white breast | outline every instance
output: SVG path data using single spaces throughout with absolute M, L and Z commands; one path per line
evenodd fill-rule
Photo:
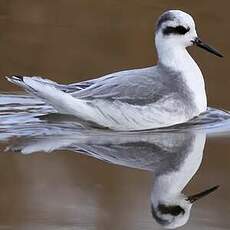
M 195 61 L 190 57 L 189 59 L 185 59 L 184 61 L 186 62 L 182 65 L 183 67 L 182 74 L 185 81 L 188 87 L 191 91 L 192 92 L 195 105 L 198 111 L 198 113 L 202 113 L 202 112 L 206 111 L 207 107 L 207 98 L 205 89 L 205 85 L 202 73 Z

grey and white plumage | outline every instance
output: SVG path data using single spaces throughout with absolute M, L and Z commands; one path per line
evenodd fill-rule
M 61 113 L 74 115 L 81 119 L 93 122 L 101 126 L 116 130 L 142 130 L 170 126 L 187 121 L 203 112 L 207 109 L 207 102 L 203 77 L 199 68 L 187 51 L 186 47 L 192 45 L 197 38 L 194 21 L 190 15 L 178 10 L 172 10 L 166 12 L 159 18 L 156 29 L 155 41 L 158 55 L 158 65 L 140 69 L 128 70 L 110 74 L 100 78 L 65 86 L 48 80 L 35 77 L 15 76 L 8 78 L 9 81 L 21 86 L 31 93 L 41 98 L 53 106 L 57 111 Z M 178 27 L 185 28 L 180 31 L 173 30 Z

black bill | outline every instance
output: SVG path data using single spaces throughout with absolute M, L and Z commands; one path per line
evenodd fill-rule
M 220 52 L 213 48 L 203 42 L 198 38 L 197 38 L 192 42 L 199 47 L 204 49 L 209 52 L 215 54 L 216 56 L 223 57 L 223 56 Z
M 186 199 L 192 203 L 200 199 L 201 198 L 202 198 L 209 194 L 213 192 L 220 187 L 219 186 L 218 184 L 217 186 L 215 186 L 204 191 L 194 195 L 189 196 L 189 197 Z

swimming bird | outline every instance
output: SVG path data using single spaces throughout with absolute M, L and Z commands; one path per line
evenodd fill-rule
M 41 98 L 52 106 L 60 113 L 74 115 L 81 119 L 89 121 L 103 127 L 121 131 L 150 129 L 164 127 L 186 122 L 187 121 L 203 112 L 207 110 L 207 101 L 204 80 L 201 71 L 196 63 L 185 48 L 189 46 L 195 45 L 204 49 L 220 57 L 223 57 L 218 51 L 204 43 L 197 35 L 193 18 L 188 14 L 180 10 L 170 10 L 165 12 L 159 17 L 155 30 L 155 43 L 158 57 L 158 61 L 157 65 L 145 68 L 128 70 L 112 73 L 96 79 L 68 85 L 61 85 L 52 81 L 38 77 L 31 77 L 16 75 L 6 78 L 10 81 L 22 87 L 29 92 Z

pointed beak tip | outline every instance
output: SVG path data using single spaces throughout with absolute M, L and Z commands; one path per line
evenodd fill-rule
M 192 203 L 193 203 L 198 200 L 204 197 L 218 189 L 220 186 L 221 185 L 218 185 L 214 186 L 206 190 L 194 195 L 189 196 L 187 200 L 191 202 Z
M 217 56 L 222 58 L 223 57 L 224 57 L 219 51 L 213 48 L 205 43 L 200 39 L 198 37 L 196 38 L 192 41 L 193 43 L 194 44 L 199 47 Z
M 213 187 L 214 189 L 215 190 L 219 188 L 220 186 L 221 185 L 217 185 Z
M 223 58 L 225 56 L 219 52 L 217 53 L 215 53 L 215 55 L 221 58 Z

